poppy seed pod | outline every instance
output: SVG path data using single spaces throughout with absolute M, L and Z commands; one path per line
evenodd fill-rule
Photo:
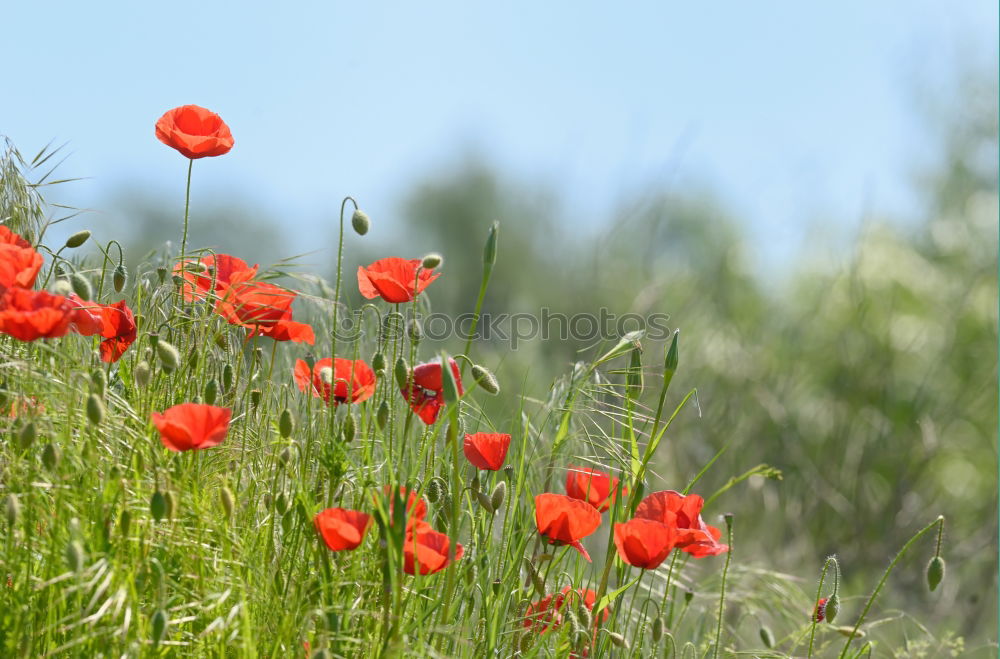
M 164 518 L 167 508 L 167 501 L 162 491 L 156 490 L 152 496 L 150 502 L 150 511 L 153 517 L 154 521 L 159 522 Z
M 74 272 L 70 276 L 70 282 L 73 292 L 83 300 L 85 301 L 90 300 L 93 296 L 93 289 L 88 279 L 82 274 Z
M 290 437 L 294 429 L 294 424 L 291 412 L 287 407 L 280 413 L 278 426 L 279 428 L 279 432 L 282 438 L 286 438 Z
M 423 257 L 421 266 L 425 269 L 434 269 L 440 266 L 443 261 L 443 257 L 437 253 L 429 253 Z
M 8 529 L 13 529 L 17 524 L 20 514 L 20 504 L 15 494 L 10 494 L 6 497 L 5 506 L 5 512 L 8 525 Z
M 67 564 L 72 571 L 78 573 L 82 571 L 86 561 L 86 554 L 83 546 L 81 542 L 77 540 L 73 540 L 66 546 L 65 556 Z
M 366 235 L 370 228 L 370 218 L 366 213 L 359 209 L 355 209 L 352 215 L 351 222 L 353 228 L 358 235 L 362 236 Z
M 158 266 L 156 270 L 157 275 L 159 283 L 162 285 L 165 281 L 167 274 L 167 268 L 162 266 Z
M 471 372 L 474 379 L 483 390 L 492 395 L 497 395 L 500 390 L 499 384 L 493 373 L 483 366 L 477 364 L 473 366 Z
M 381 430 L 385 428 L 388 422 L 390 413 L 390 409 L 387 401 L 383 400 L 377 409 L 376 420 L 378 427 Z
M 930 561 L 927 566 L 926 573 L 926 577 L 929 589 L 933 592 L 943 580 L 945 575 L 946 567 L 944 559 L 940 556 L 936 554 Z
M 105 415 L 105 408 L 103 403 L 97 395 L 92 393 L 88 397 L 86 405 L 86 413 L 89 421 L 94 425 L 99 425 L 103 422 Z
M 164 370 L 169 373 L 175 370 L 180 364 L 180 354 L 176 347 L 169 343 L 161 339 L 156 339 L 155 351 Z
M 43 447 L 42 458 L 42 462 L 46 469 L 52 471 L 58 466 L 61 456 L 60 450 L 58 446 L 52 443 L 48 443 Z
M 88 230 L 82 230 L 73 234 L 66 240 L 65 247 L 72 249 L 82 246 L 90 237 L 92 233 Z
M 114 270 L 113 275 L 113 285 L 115 292 L 120 293 L 124 288 L 127 282 L 127 271 L 123 265 L 119 264 Z
M 140 361 L 133 370 L 133 378 L 136 385 L 144 388 L 149 382 L 151 378 L 151 369 L 149 363 L 145 361 Z

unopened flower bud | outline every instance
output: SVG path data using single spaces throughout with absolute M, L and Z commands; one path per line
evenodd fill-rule
M 227 486 L 223 486 L 220 490 L 220 502 L 226 517 L 230 518 L 232 517 L 235 503 L 232 491 Z
M 99 396 L 103 397 L 106 390 L 107 381 L 104 369 L 96 368 L 90 374 L 91 391 Z
M 163 267 L 164 266 L 159 266 L 156 270 L 159 283 L 162 285 L 165 281 L 167 274 L 167 268 Z
M 153 615 L 151 619 L 151 637 L 154 647 L 158 645 L 165 638 L 168 626 L 168 618 L 166 612 L 162 609 L 158 609 Z
M 442 256 L 437 253 L 430 253 L 423 257 L 421 267 L 430 270 L 438 267 L 442 264 L 443 260 Z
M 278 458 L 279 462 L 284 466 L 286 466 L 290 463 L 292 458 L 292 454 L 291 447 L 285 446 L 279 453 Z
M 429 503 L 434 504 L 439 502 L 447 491 L 447 486 L 444 480 L 439 477 L 433 477 L 427 484 L 425 491 L 425 496 Z
M 51 292 L 57 295 L 67 297 L 73 293 L 73 288 L 68 280 L 60 278 L 55 280 L 51 286 Z
M 274 501 L 275 509 L 280 515 L 284 515 L 289 510 L 290 504 L 287 494 L 283 491 L 276 496 Z
M 409 376 L 409 368 L 407 362 L 403 357 L 399 357 L 396 361 L 394 367 L 394 376 L 399 387 L 403 389 L 407 388 Z
M 140 361 L 133 370 L 133 378 L 137 386 L 144 388 L 149 382 L 151 378 L 151 369 L 149 363 L 145 361 Z
M 178 349 L 171 344 L 161 339 L 157 339 L 155 349 L 157 356 L 165 372 L 173 372 L 180 364 L 181 358 Z
M 203 398 L 206 403 L 210 405 L 214 405 L 217 399 L 218 393 L 218 382 L 213 378 L 207 381 L 203 390 Z
M 474 379 L 481 388 L 488 393 L 494 395 L 498 394 L 500 390 L 499 384 L 496 378 L 492 372 L 486 368 L 478 364 L 473 366 L 471 372 Z
M 407 325 L 407 333 L 409 338 L 413 344 L 419 344 L 423 337 L 423 329 L 418 319 L 412 319 Z
M 825 613 L 826 619 L 829 623 L 833 623 L 839 612 L 840 604 L 839 596 L 835 591 L 829 598 L 825 607 Z
M 657 616 L 653 621 L 651 632 L 654 643 L 659 642 L 663 636 L 664 626 L 663 620 L 661 616 Z
M 228 392 L 232 389 L 234 378 L 233 366 L 228 363 L 223 367 L 222 382 L 224 392 Z
M 43 447 L 42 458 L 42 463 L 49 471 L 53 471 L 58 466 L 61 456 L 61 452 L 58 446 L 52 443 L 48 443 Z
M 258 389 L 250 390 L 250 397 L 251 403 L 255 409 L 258 407 L 260 403 L 262 395 L 262 391 Z
M 494 513 L 494 508 L 492 507 L 491 498 L 481 491 L 476 491 L 475 494 L 478 501 L 481 506 L 485 509 L 487 513 L 492 514 Z
M 168 490 L 164 492 L 164 499 L 166 504 L 165 513 L 168 519 L 173 519 L 178 511 L 177 499 L 176 496 L 172 490 Z
M 759 631 L 760 638 L 763 644 L 768 648 L 773 648 L 775 644 L 775 639 L 773 633 L 768 626 L 762 626 Z
M 372 359 L 372 369 L 375 371 L 384 371 L 386 367 L 386 362 L 384 354 L 380 351 L 375 353 Z
M 37 433 L 36 425 L 31 420 L 22 426 L 18 434 L 18 443 L 21 449 L 27 449 L 36 441 Z
M 82 230 L 73 234 L 66 240 L 65 247 L 72 249 L 82 246 L 91 236 L 91 232 L 88 230 Z
M 381 430 L 385 428 L 388 422 L 390 413 L 390 408 L 387 401 L 383 400 L 378 407 L 376 415 L 376 421 L 379 429 Z
M 158 522 L 162 520 L 166 514 L 167 510 L 167 503 L 166 498 L 162 491 L 156 490 L 152 496 L 150 502 L 150 511 L 153 517 L 154 521 Z
M 495 511 L 499 510 L 502 506 L 506 495 L 506 481 L 500 481 L 494 488 L 490 498 L 492 509 Z
M 92 393 L 88 397 L 86 405 L 86 413 L 89 421 L 94 425 L 99 425 L 103 422 L 105 415 L 105 407 L 103 402 L 97 395 Z
M 192 348 L 188 356 L 187 363 L 190 370 L 192 371 L 196 370 L 198 362 L 198 354 L 196 348 Z
M 279 428 L 279 432 L 282 438 L 286 438 L 290 437 L 294 429 L 294 424 L 291 412 L 287 407 L 280 413 L 278 426 Z
M 90 281 L 82 274 L 75 272 L 70 275 L 70 282 L 73 292 L 83 300 L 88 302 L 93 296 L 93 290 Z
M 128 275 L 126 268 L 120 264 L 114 269 L 113 276 L 113 285 L 115 292 L 120 293 L 124 288 L 126 284 Z
M 123 537 L 128 537 L 132 518 L 131 512 L 127 509 L 124 509 L 119 518 L 119 527 Z
M 616 647 L 629 648 L 629 643 L 622 634 L 615 632 L 607 632 L 612 642 Z
M 73 540 L 68 543 L 65 554 L 67 564 L 71 570 L 78 573 L 82 571 L 86 561 L 86 554 L 82 543 L 78 540 Z
M 497 253 L 497 246 L 499 226 L 499 222 L 494 222 L 491 226 L 484 248 L 484 254 L 483 258 L 485 268 L 491 268 L 495 264 Z
M 20 515 L 21 507 L 16 495 L 12 493 L 6 497 L 5 506 L 5 511 L 8 527 L 9 530 L 13 530 L 17 523 Z
M 929 589 L 933 592 L 943 580 L 945 575 L 946 567 L 944 559 L 939 555 L 933 557 L 927 565 L 926 576 Z
M 353 228 L 357 234 L 362 236 L 366 235 L 370 228 L 370 218 L 366 213 L 359 209 L 355 209 L 352 215 L 351 222 Z

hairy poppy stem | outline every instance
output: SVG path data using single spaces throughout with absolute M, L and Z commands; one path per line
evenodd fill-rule
M 715 643 L 713 653 L 713 657 L 717 659 L 719 655 L 723 620 L 725 608 L 725 598 L 727 577 L 733 551 L 733 515 L 728 513 L 725 517 L 727 528 L 727 542 L 729 548 L 722 576 L 720 599 Z
M 185 204 L 182 239 L 180 256 L 182 272 L 181 273 L 182 279 L 185 266 L 186 248 L 188 234 L 189 218 L 190 196 L 191 184 L 193 165 L 193 159 L 189 159 L 189 165 L 187 175 L 185 200 Z
M 856 637 L 859 629 L 892 571 L 905 553 L 919 538 L 936 526 L 939 526 L 939 538 L 945 520 L 944 516 L 939 516 L 935 520 L 920 530 L 908 540 L 895 556 L 887 567 L 882 577 L 869 597 L 863 610 L 852 630 L 839 656 L 840 659 L 846 656 L 851 644 Z
M 835 567 L 834 578 L 834 592 L 837 592 L 839 585 L 839 564 L 835 556 L 830 556 L 826 560 L 822 569 L 821 573 L 813 610 L 814 612 L 811 616 L 811 623 L 810 638 L 807 655 L 807 659 L 811 658 L 813 653 L 815 632 L 819 621 L 818 617 L 815 612 L 819 605 L 825 581 L 826 575 L 831 564 Z

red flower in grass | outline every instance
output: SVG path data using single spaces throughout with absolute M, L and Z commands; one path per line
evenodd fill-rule
M 619 479 L 594 469 L 582 467 L 570 467 L 567 474 L 566 491 L 568 496 L 587 502 L 601 512 L 607 511 L 615 499 Z
M 191 403 L 184 403 L 165 409 L 163 413 L 152 413 L 152 422 L 159 431 L 161 442 L 170 450 L 179 452 L 184 451 L 209 448 L 221 444 L 227 435 L 232 410 L 207 404 Z
M 310 370 L 308 363 L 301 359 L 297 359 L 294 367 L 293 376 L 300 391 L 311 390 L 313 397 L 321 397 L 329 405 L 332 396 L 334 404 L 345 403 L 359 403 L 365 401 L 374 393 L 376 386 L 376 376 L 370 366 L 362 360 L 353 360 L 342 358 L 324 358 L 317 361 Z
M 535 496 L 535 516 L 538 532 L 549 539 L 550 544 L 559 543 L 570 545 L 590 561 L 590 556 L 579 541 L 594 532 L 600 524 L 602 515 L 592 506 L 579 500 L 563 495 L 551 493 L 543 493 Z
M 196 105 L 184 105 L 168 111 L 157 121 L 155 131 L 156 137 L 163 143 L 175 149 L 187 158 L 194 159 L 223 155 L 229 152 L 235 143 L 229 128 L 217 113 Z
M 312 345 L 316 339 L 310 325 L 292 320 L 291 305 L 298 293 L 272 284 L 250 281 L 242 281 L 226 287 L 221 293 L 215 310 L 230 323 L 252 329 L 248 339 L 256 335 L 264 336 L 280 341 L 304 342 Z
M 829 598 L 821 598 L 817 603 L 816 607 L 813 613 L 813 618 L 815 622 L 823 622 L 826 617 L 826 606 Z
M 652 493 L 642 500 L 636 510 L 635 517 L 654 520 L 668 525 L 672 524 L 679 530 L 675 546 L 697 558 L 725 553 L 729 549 L 727 545 L 717 542 L 721 537 L 721 532 L 718 528 L 707 525 L 700 514 L 704 501 L 699 495 L 683 495 L 675 491 L 668 490 Z
M 443 397 L 443 373 L 440 361 L 417 365 L 413 370 L 412 377 L 412 387 L 401 387 L 401 393 L 409 402 L 411 408 L 421 419 L 425 424 L 430 425 L 435 422 L 441 409 L 445 404 Z M 455 360 L 449 358 L 449 364 L 460 396 L 464 394 L 459 368 Z
M 451 539 L 445 534 L 431 529 L 429 525 L 423 522 L 417 522 L 408 533 L 404 541 L 403 551 L 404 555 L 404 565 L 403 569 L 406 574 L 415 575 L 418 570 L 421 575 L 433 574 L 445 568 L 449 563 L 449 556 Z M 460 543 L 456 543 L 454 560 L 461 559 L 465 549 Z
M 125 352 L 135 340 L 137 336 L 137 327 L 133 313 L 123 300 L 111 305 L 102 305 L 101 310 L 102 327 L 101 335 L 104 339 L 100 345 L 100 351 L 102 362 L 116 362 Z
M 566 603 L 575 604 L 578 598 L 588 610 L 592 611 L 596 603 L 596 592 L 590 589 L 578 589 L 574 590 L 567 586 L 559 593 L 546 596 L 537 602 L 530 604 L 527 609 L 522 623 L 524 627 L 533 628 L 540 633 L 546 632 L 550 625 L 557 628 L 562 622 L 562 616 L 560 611 Z M 593 623 L 595 627 L 609 618 L 610 610 L 606 607 L 600 616 Z
M 648 519 L 636 518 L 622 524 L 614 524 L 614 540 L 620 558 L 627 564 L 645 569 L 654 569 L 660 565 L 674 548 L 678 533 L 675 526 Z
M 398 489 L 399 500 L 406 500 L 405 516 L 407 529 L 417 524 L 422 523 L 427 514 L 427 502 L 415 492 L 401 485 Z M 392 496 L 392 487 L 387 485 L 382 488 L 383 493 L 388 500 L 388 508 L 389 522 L 391 525 L 394 515 L 396 497 Z
M 362 512 L 340 508 L 331 508 L 322 511 L 314 517 L 314 526 L 329 549 L 333 551 L 352 550 L 360 545 L 372 521 L 371 516 Z
M 12 231 L 6 225 L 0 225 L 0 244 L 5 244 L 23 248 L 33 249 L 30 243 L 22 237 Z
M 43 264 L 43 257 L 15 234 L 10 234 L 12 238 L 16 238 L 21 242 L 4 242 L 0 239 L 0 286 L 29 288 L 34 285 L 37 275 Z
M 503 465 L 511 440 L 511 435 L 504 433 L 490 433 L 480 432 L 465 435 L 463 448 L 465 457 L 475 466 L 479 469 L 498 471 Z
M 258 265 L 250 266 L 243 260 L 227 254 L 218 254 L 205 256 L 195 261 L 188 261 L 183 268 L 184 285 L 183 290 L 184 299 L 189 302 L 206 299 L 211 294 L 221 294 L 227 287 L 252 280 L 257 275 Z M 182 264 L 178 263 L 174 268 L 174 274 L 181 276 Z
M 418 259 L 407 259 L 396 257 L 379 259 L 367 267 L 359 267 L 357 275 L 359 290 L 366 299 L 380 297 L 388 303 L 402 303 L 411 301 L 441 274 L 421 267 L 422 261 Z
M 21 341 L 33 341 L 38 339 L 62 337 L 67 334 L 78 317 L 75 303 L 66 297 L 45 292 L 16 287 L 6 288 L 0 287 L 0 333 L 9 335 Z M 82 320 L 87 316 L 80 316 Z

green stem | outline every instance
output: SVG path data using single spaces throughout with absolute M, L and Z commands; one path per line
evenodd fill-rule
M 713 657 L 717 659 L 719 655 L 723 620 L 725 605 L 726 581 L 733 551 L 733 545 L 732 514 L 726 516 L 727 534 L 727 542 L 729 548 L 722 576 L 720 600 L 715 643 L 713 653 Z
M 814 611 L 812 615 L 809 646 L 808 647 L 807 659 L 811 658 L 813 653 L 815 632 L 819 621 L 815 611 L 819 604 L 823 589 L 827 572 L 831 563 L 835 566 L 835 581 L 834 592 L 837 592 L 839 584 L 839 564 L 834 556 L 829 556 L 826 560 L 822 569 L 816 596 L 814 602 Z
M 188 234 L 189 218 L 190 195 L 193 164 L 193 158 L 189 162 L 186 185 L 185 204 L 181 250 L 180 257 L 181 257 L 182 277 L 185 266 L 186 248 Z

